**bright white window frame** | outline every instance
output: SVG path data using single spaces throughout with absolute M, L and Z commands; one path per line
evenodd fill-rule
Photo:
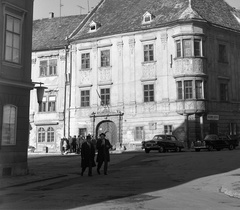
M 13 105 L 9 104 L 3 106 L 3 111 L 2 128 L 2 142 L 1 142 L 3 146 L 10 145 L 16 145 L 16 141 L 17 123 L 17 107 Z
M 152 22 L 154 17 L 152 14 L 147 11 L 147 12 L 144 13 L 142 22 L 143 24 L 147 24 Z

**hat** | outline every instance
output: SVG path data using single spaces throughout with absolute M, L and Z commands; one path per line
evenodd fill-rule
M 89 133 L 86 138 L 87 139 L 91 139 L 91 135 Z
M 104 133 L 102 133 L 98 136 L 102 136 L 102 135 L 106 136 L 106 134 Z

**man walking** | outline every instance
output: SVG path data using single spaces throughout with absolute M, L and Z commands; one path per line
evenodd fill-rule
M 104 174 L 107 175 L 108 165 L 109 160 L 110 162 L 110 158 L 109 149 L 113 148 L 112 147 L 112 146 L 109 141 L 109 140 L 105 138 L 105 133 L 101 133 L 100 135 L 100 139 L 97 140 L 97 142 L 96 147 L 98 151 L 97 158 L 97 170 L 98 174 L 100 174 L 100 170 L 103 163 L 104 163 Z
M 89 169 L 88 172 L 88 176 L 92 176 L 92 167 L 95 167 L 96 165 L 94 160 L 95 154 L 95 148 L 92 142 L 91 141 L 91 135 L 88 135 L 85 142 L 83 142 L 81 150 L 81 156 L 82 160 L 81 165 L 82 169 L 81 176 L 83 176 L 84 172 L 88 166 Z

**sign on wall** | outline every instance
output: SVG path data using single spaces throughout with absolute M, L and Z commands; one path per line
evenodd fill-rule
M 207 120 L 219 120 L 219 115 L 207 115 Z

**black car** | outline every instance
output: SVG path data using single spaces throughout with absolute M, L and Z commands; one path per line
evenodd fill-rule
M 223 150 L 221 149 L 227 148 L 230 150 L 232 150 L 236 148 L 239 144 L 239 142 L 238 138 L 232 138 L 228 135 L 221 134 L 219 135 L 213 134 L 209 134 L 208 136 L 207 134 L 203 141 L 198 141 L 194 142 L 194 148 L 196 152 L 198 152 L 203 149 L 207 149 L 207 150 L 211 151 L 215 149 L 218 151 Z
M 163 135 L 155 135 L 152 140 L 147 141 L 143 141 L 142 144 L 142 148 L 145 149 L 145 152 L 148 153 L 152 150 L 157 150 L 160 152 L 165 152 L 171 150 L 175 150 L 173 151 L 180 152 L 184 147 L 184 146 L 183 142 L 179 141 L 174 135 L 167 135 L 161 134 Z

